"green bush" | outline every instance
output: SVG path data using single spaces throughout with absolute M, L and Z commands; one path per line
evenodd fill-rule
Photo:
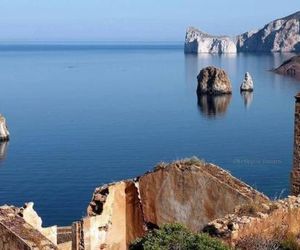
M 230 248 L 221 243 L 219 240 L 214 239 L 209 236 L 205 234 L 201 234 L 193 233 L 183 226 L 179 224 L 166 224 L 159 229 L 155 229 L 151 231 L 146 235 L 142 238 L 138 239 L 130 246 L 130 250 L 229 250 Z
M 285 239 L 281 242 L 281 249 L 284 250 L 300 250 L 300 247 L 296 236 L 292 234 L 288 234 Z

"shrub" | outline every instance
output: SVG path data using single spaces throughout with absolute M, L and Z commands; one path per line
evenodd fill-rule
M 218 240 L 214 239 L 209 236 L 205 234 L 192 233 L 188 229 L 183 226 L 179 224 L 166 224 L 159 229 L 155 229 L 151 231 L 146 235 L 142 238 L 138 239 L 130 246 L 130 250 L 229 250 L 230 248 L 223 244 Z
M 281 242 L 281 246 L 280 244 L 282 250 L 300 250 L 300 246 L 297 240 L 297 237 L 293 234 L 288 234 L 285 239 Z

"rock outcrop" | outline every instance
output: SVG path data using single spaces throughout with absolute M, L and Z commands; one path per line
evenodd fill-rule
M 232 88 L 231 83 L 228 76 L 224 70 L 211 66 L 202 69 L 197 77 L 198 82 L 197 91 L 198 96 L 204 94 L 215 95 L 228 94 L 232 93 Z
M 6 120 L 0 113 L 0 141 L 8 141 L 9 139 L 9 133 L 6 122 Z
M 298 79 L 300 79 L 300 56 L 295 56 L 282 63 L 279 67 L 274 70 L 272 70 L 276 73 L 280 74 L 294 77 Z
M 300 12 L 297 12 L 291 15 L 271 22 L 266 25 L 260 30 L 247 32 L 241 35 L 237 36 L 237 50 L 240 52 L 285 52 L 300 51 Z
M 156 166 L 153 171 L 135 179 L 117 182 L 96 189 L 87 210 L 88 216 L 73 224 L 73 247 L 80 246 L 87 250 L 98 249 L 126 249 L 133 240 L 144 235 L 147 230 L 155 228 L 167 223 L 178 222 L 183 224 L 194 231 L 199 231 L 211 220 L 233 212 L 236 206 L 256 202 L 268 202 L 268 198 L 234 177 L 224 170 L 212 164 L 206 163 L 193 158 L 168 164 L 162 163 Z
M 247 52 L 295 52 L 300 51 L 300 12 L 297 12 L 289 16 L 270 22 L 261 29 L 247 32 L 237 36 L 233 39 L 226 36 L 217 37 L 219 36 L 212 36 L 202 32 L 194 28 L 188 28 L 186 33 L 185 42 L 185 53 L 224 53 Z
M 253 80 L 249 72 L 246 72 L 245 75 L 244 79 L 240 87 L 240 90 L 243 91 L 253 91 L 254 86 L 253 85 Z
M 190 26 L 187 30 L 185 40 L 185 52 L 188 53 L 236 53 L 237 49 L 235 44 L 233 40 L 229 37 L 225 36 L 214 36 L 200 31 Z

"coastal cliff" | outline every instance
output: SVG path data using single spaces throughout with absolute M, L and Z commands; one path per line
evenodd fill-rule
M 185 53 L 224 53 L 247 52 L 296 52 L 300 51 L 300 11 L 283 18 L 277 19 L 267 24 L 262 28 L 257 30 L 246 32 L 231 39 L 229 36 L 212 36 L 191 27 L 187 29 L 185 39 Z
M 235 53 L 238 51 L 234 42 L 230 37 L 226 36 L 214 36 L 203 32 L 199 30 L 192 27 L 189 27 L 187 30 L 185 40 L 185 53 Z

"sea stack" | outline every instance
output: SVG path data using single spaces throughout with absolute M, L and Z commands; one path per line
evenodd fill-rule
M 244 79 L 240 87 L 240 90 L 243 91 L 251 91 L 249 92 L 253 91 L 253 80 L 249 72 L 246 72 L 245 75 Z
M 9 139 L 9 133 L 6 122 L 6 120 L 0 113 L 0 141 L 8 141 Z
M 197 92 L 198 96 L 203 94 L 216 95 L 227 94 L 231 94 L 232 92 L 232 88 L 231 83 L 228 76 L 224 70 L 222 69 L 217 68 L 213 66 L 212 66 L 207 67 L 202 69 L 197 77 L 198 83 Z

